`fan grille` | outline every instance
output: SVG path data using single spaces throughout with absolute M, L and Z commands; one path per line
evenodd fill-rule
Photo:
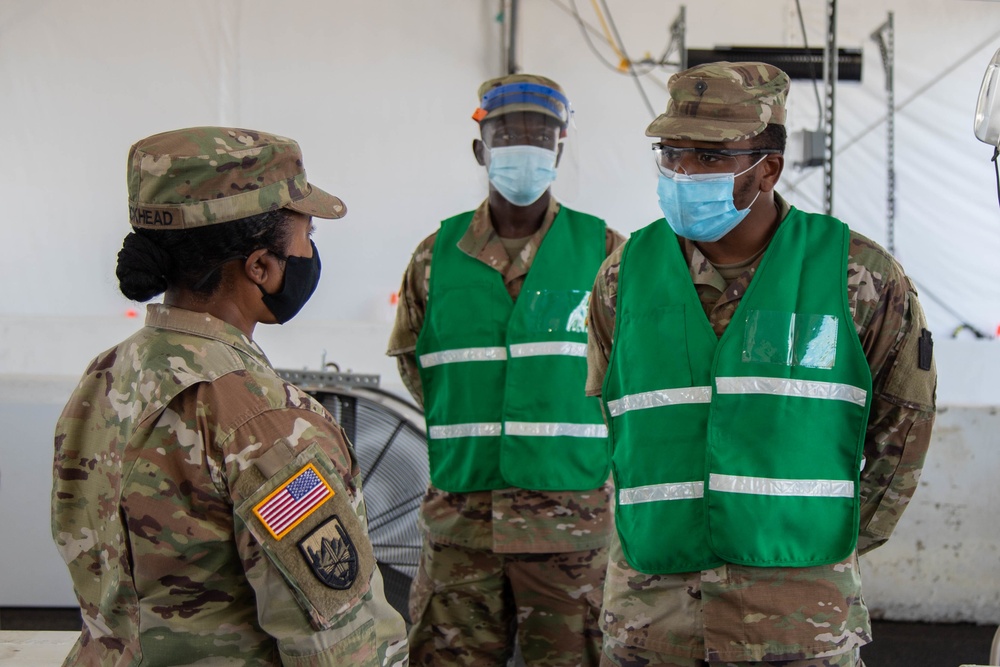
M 386 597 L 407 620 L 410 583 L 417 570 L 421 545 L 421 537 L 416 520 L 418 510 L 429 481 L 427 454 L 423 425 L 404 415 L 419 415 L 412 406 L 386 392 L 344 388 L 309 392 L 326 407 L 345 430 L 354 447 L 362 473 L 362 483 L 367 510 L 369 533 L 385 584 Z

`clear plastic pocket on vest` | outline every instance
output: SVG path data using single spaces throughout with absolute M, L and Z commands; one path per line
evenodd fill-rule
M 590 295 L 590 291 L 580 290 L 529 290 L 521 293 L 517 299 L 524 304 L 525 327 L 529 331 L 551 333 L 585 333 Z
M 775 311 L 753 310 L 747 315 L 743 349 L 743 361 L 749 363 L 761 363 L 821 369 L 832 369 L 836 362 L 839 317 L 831 315 L 818 315 Z

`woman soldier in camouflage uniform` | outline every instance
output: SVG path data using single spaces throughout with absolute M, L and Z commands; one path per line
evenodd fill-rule
M 304 392 L 279 378 L 252 337 L 256 323 L 284 323 L 310 298 L 320 276 L 319 256 L 311 240 L 311 217 L 340 218 L 347 211 L 340 200 L 307 183 L 298 144 L 288 139 L 250 130 L 206 127 L 168 132 L 143 139 L 131 148 L 127 165 L 131 232 L 119 254 L 117 273 L 124 296 L 142 302 L 165 292 L 163 304 L 149 304 L 145 328 L 93 360 L 62 414 L 56 429 L 52 512 L 53 536 L 72 576 L 84 620 L 83 632 L 65 664 L 110 665 L 406 665 L 405 623 L 386 601 L 369 540 L 357 462 L 350 443 L 328 412 Z

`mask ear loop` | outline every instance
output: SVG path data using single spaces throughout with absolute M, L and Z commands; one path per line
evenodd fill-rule
M 202 286 L 204 286 L 213 275 L 226 264 L 232 261 L 239 259 L 247 260 L 248 256 L 246 255 L 236 255 L 227 258 L 218 263 L 213 267 L 200 279 L 192 286 L 192 290 L 197 292 Z
M 745 170 L 741 172 L 734 174 L 734 179 L 752 170 L 762 162 L 767 156 L 766 154 L 761 156 L 759 160 Z
M 741 210 L 745 210 L 750 209 L 757 199 L 761 193 L 762 191 L 758 188 L 758 193 L 750 203 L 745 209 L 738 209 Z
M 752 165 L 747 169 L 734 175 L 734 179 L 738 176 L 742 175 L 752 170 L 762 162 L 766 157 L 764 154 L 757 162 Z M 737 210 L 746 210 L 750 209 L 760 195 L 762 190 L 758 189 L 758 191 L 754 198 L 746 208 Z

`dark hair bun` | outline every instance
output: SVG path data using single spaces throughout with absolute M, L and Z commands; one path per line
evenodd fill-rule
M 131 300 L 144 302 L 164 292 L 168 286 L 167 275 L 170 271 L 172 263 L 170 255 L 154 241 L 145 235 L 132 232 L 125 237 L 122 248 L 119 252 L 116 271 L 120 290 L 124 296 Z

